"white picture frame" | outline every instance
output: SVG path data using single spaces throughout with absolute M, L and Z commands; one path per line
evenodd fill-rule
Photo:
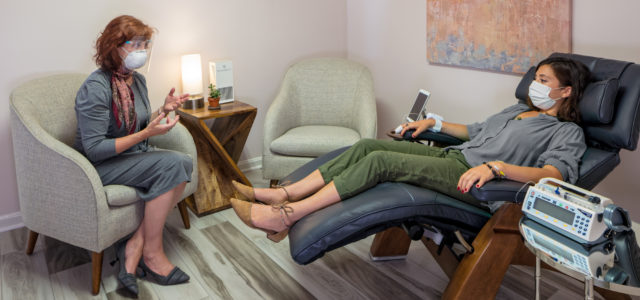
M 209 62 L 209 83 L 215 85 L 218 90 L 219 88 L 221 96 L 220 99 L 220 104 L 228 103 L 234 101 L 233 74 L 233 68 L 231 60 L 216 60 Z

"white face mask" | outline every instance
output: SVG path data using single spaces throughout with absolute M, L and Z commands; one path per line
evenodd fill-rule
M 137 69 L 143 66 L 145 63 L 147 59 L 147 50 L 144 49 L 140 50 L 135 50 L 131 52 L 128 52 L 123 48 L 124 51 L 128 53 L 124 60 L 124 65 L 128 70 L 132 70 Z
M 556 101 L 562 99 L 562 97 L 554 99 L 550 98 L 549 94 L 554 89 L 538 82 L 534 80 L 531 84 L 529 88 L 529 93 L 528 95 L 531 100 L 533 105 L 542 110 L 546 110 L 550 109 L 554 105 Z M 560 89 L 564 87 L 560 87 L 555 89 Z

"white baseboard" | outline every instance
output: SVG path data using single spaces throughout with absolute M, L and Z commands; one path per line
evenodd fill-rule
M 0 233 L 3 232 L 22 227 L 24 227 L 24 224 L 22 220 L 20 212 L 14 212 L 16 213 L 12 213 L 0 216 Z
M 245 172 L 262 168 L 262 157 L 260 156 L 241 161 L 238 162 L 238 168 L 243 172 Z

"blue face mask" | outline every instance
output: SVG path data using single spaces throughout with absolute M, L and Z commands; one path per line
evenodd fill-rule
M 550 98 L 549 94 L 554 89 L 536 81 L 532 81 L 532 82 L 529 88 L 529 97 L 531 100 L 533 105 L 542 110 L 547 110 L 554 106 L 557 100 L 563 99 L 562 97 L 554 99 Z M 555 88 L 555 89 L 560 89 L 564 87 Z

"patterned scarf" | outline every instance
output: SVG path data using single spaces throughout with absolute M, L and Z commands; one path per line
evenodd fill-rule
M 128 133 L 129 134 L 134 133 L 136 127 L 137 117 L 135 110 L 134 99 L 134 95 L 129 85 L 127 85 L 126 80 L 132 76 L 132 72 L 127 73 L 121 72 L 113 72 L 111 77 L 112 99 L 112 110 L 113 110 L 118 128 L 121 128 L 123 120 Z

